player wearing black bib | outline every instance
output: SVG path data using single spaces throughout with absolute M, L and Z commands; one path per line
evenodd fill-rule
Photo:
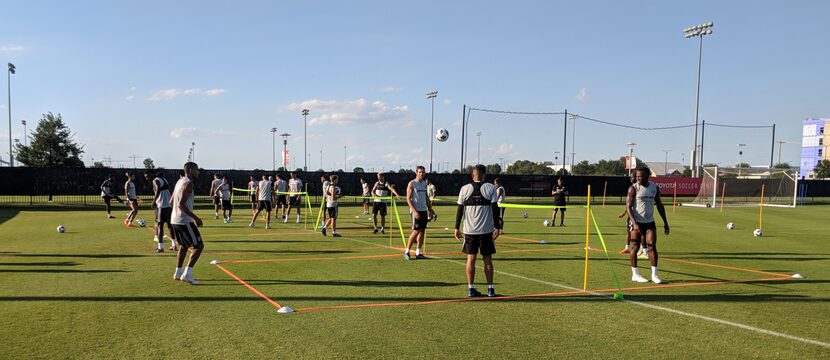
M 377 180 L 372 188 L 373 205 L 372 207 L 373 233 L 378 233 L 377 219 L 377 215 L 381 214 L 381 225 L 380 232 L 384 234 L 387 211 L 387 205 L 385 197 L 389 197 L 391 192 L 397 199 L 401 198 L 394 188 L 394 186 L 386 181 L 384 173 L 377 173 Z
M 557 184 L 553 187 L 552 194 L 554 197 L 554 206 L 557 206 L 552 210 L 551 226 L 555 226 L 555 222 L 557 213 L 560 213 L 560 227 L 564 226 L 564 220 L 566 208 L 566 199 L 568 192 L 564 185 L 564 180 L 562 176 L 557 179 Z
M 157 243 L 157 247 L 152 251 L 156 253 L 163 253 L 164 224 L 166 223 L 170 234 L 171 242 L 170 250 L 177 250 L 171 223 L 172 209 L 171 203 L 172 189 L 168 181 L 164 178 L 163 173 L 148 169 L 145 172 L 145 180 L 152 183 L 154 196 L 151 206 L 155 213 L 155 234 L 154 239 Z
M 100 187 L 101 191 L 101 196 L 104 201 L 106 206 L 107 218 L 110 219 L 115 218 L 111 213 L 111 201 L 113 198 L 119 203 L 124 202 L 112 191 L 114 177 L 110 174 Z
M 485 183 L 486 167 L 482 165 L 476 165 L 471 173 L 473 182 L 462 187 L 459 193 L 454 235 L 457 240 L 461 241 L 461 233 L 460 229 L 462 217 L 464 221 L 463 228 L 464 239 L 461 251 L 467 255 L 466 274 L 468 282 L 468 297 L 474 297 L 482 295 L 476 289 L 474 285 L 477 253 L 481 253 L 484 263 L 484 269 L 488 287 L 487 295 L 491 297 L 497 296 L 493 285 L 493 279 L 494 271 L 492 261 L 492 255 L 496 253 L 495 240 L 499 237 L 502 226 L 498 211 L 498 200 L 495 186 L 489 183 Z

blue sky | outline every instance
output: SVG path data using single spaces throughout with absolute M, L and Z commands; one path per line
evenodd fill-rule
M 682 28 L 704 22 L 714 21 L 714 33 L 704 39 L 701 118 L 714 123 L 744 125 L 777 125 L 777 139 L 785 140 L 781 159 L 797 166 L 800 152 L 800 121 L 807 117 L 830 117 L 828 1 L 701 1 L 693 3 L 658 1 L 361 1 L 301 2 L 229 1 L 18 1 L 6 3 L 0 17 L 0 60 L 14 63 L 19 71 L 12 78 L 12 138 L 22 138 L 21 118 L 33 124 L 43 112 L 60 112 L 85 148 L 84 160 L 111 158 L 114 165 L 132 166 L 131 155 L 148 156 L 164 167 L 179 167 L 186 159 L 190 142 L 196 142 L 196 160 L 205 168 L 271 168 L 271 127 L 292 134 L 288 144 L 294 168 L 303 166 L 302 107 L 310 108 L 308 135 L 309 168 L 325 168 L 343 168 L 345 145 L 349 168 L 394 169 L 428 163 L 430 104 L 423 94 L 436 89 L 435 126 L 449 129 L 450 141 L 435 144 L 434 167 L 458 167 L 462 105 L 503 110 L 571 112 L 607 121 L 651 127 L 693 124 L 697 61 L 697 40 L 683 39 Z M 551 160 L 562 147 L 562 117 L 496 116 L 474 113 L 470 125 L 469 161 L 477 159 L 475 131 L 481 131 L 481 161 Z M 611 127 L 577 123 L 574 150 L 577 161 L 619 157 L 627 153 L 626 142 L 638 142 L 635 153 L 647 161 L 663 161 L 667 149 L 670 162 L 687 158 L 692 144 L 692 129 L 659 132 L 623 131 Z M 728 165 L 738 163 L 737 143 L 746 143 L 744 161 L 760 166 L 769 163 L 771 135 L 768 130 L 731 130 L 708 127 L 705 160 Z M 2 87 L 0 144 L 8 144 L 6 88 Z

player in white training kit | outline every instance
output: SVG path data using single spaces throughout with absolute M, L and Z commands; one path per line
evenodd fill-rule
M 265 228 L 270 230 L 270 225 L 272 206 L 271 202 L 273 186 L 267 175 L 263 175 L 262 180 L 258 183 L 257 190 L 258 207 L 254 213 L 251 222 L 249 226 L 253 228 L 255 225 L 256 220 L 262 210 L 266 210 L 266 215 L 265 219 L 266 223 Z
M 221 184 L 216 188 L 216 192 L 220 198 L 223 220 L 224 223 L 233 223 L 232 218 L 233 206 L 231 200 L 231 193 L 232 187 L 228 180 L 226 176 L 222 176 Z
M 326 190 L 325 194 L 326 210 L 328 217 L 321 230 L 321 233 L 325 236 L 327 235 L 326 228 L 330 225 L 332 229 L 332 237 L 340 237 L 341 235 L 337 233 L 336 226 L 336 222 L 338 215 L 338 205 L 337 200 L 340 196 L 341 189 L 338 185 L 338 175 L 331 175 L 329 185 Z
M 170 231 L 171 245 L 170 250 L 173 251 L 177 250 L 171 223 L 172 210 L 171 201 L 171 188 L 169 183 L 164 177 L 162 172 L 157 172 L 154 170 L 149 169 L 145 171 L 145 179 L 151 182 L 153 186 L 154 197 L 151 206 L 155 213 L 155 234 L 154 239 L 157 243 L 157 247 L 152 251 L 156 253 L 163 253 L 164 224 L 166 223 Z
M 390 196 L 390 191 L 399 201 L 400 197 L 393 185 L 385 181 L 385 175 L 382 173 L 377 173 L 377 177 L 378 181 L 373 185 L 372 189 L 373 203 L 372 210 L 373 218 L 372 216 L 374 230 L 372 232 L 376 234 L 378 232 L 377 219 L 378 212 L 381 216 L 381 223 L 380 232 L 384 234 L 387 211 L 386 197 Z
M 198 227 L 203 225 L 202 221 L 193 211 L 194 195 L 193 191 L 194 181 L 199 177 L 199 170 L 198 165 L 192 162 L 187 162 L 184 166 L 184 172 L 185 176 L 179 179 L 175 186 L 172 197 L 172 209 L 171 219 L 174 235 L 180 245 L 177 257 L 177 266 L 174 275 L 174 280 L 179 280 L 187 282 L 193 285 L 197 285 L 198 281 L 192 277 L 192 270 L 199 258 L 204 246 Z M 186 269 L 182 269 L 185 257 L 192 248 Z
M 428 221 L 435 215 L 427 195 L 427 184 L 424 178 L 426 169 L 422 166 L 416 166 L 416 178 L 408 183 L 407 190 L 407 203 L 412 214 L 412 231 L 409 237 L 403 257 L 407 260 L 411 259 L 410 252 L 412 245 L 417 242 L 415 259 L 425 259 L 426 257 L 422 254 L 422 250 Z
M 657 240 L 656 224 L 654 218 L 654 210 L 655 204 L 664 224 L 664 234 L 669 235 L 670 229 L 657 185 L 648 181 L 651 173 L 649 168 L 637 169 L 637 183 L 631 185 L 628 191 L 626 206 L 626 211 L 634 223 L 634 231 L 635 235 L 632 239 L 631 246 L 630 260 L 632 271 L 632 281 L 642 283 L 649 281 L 639 274 L 637 266 L 637 250 L 640 245 L 638 240 L 642 234 L 649 249 L 649 257 L 652 271 L 651 280 L 658 285 L 663 282 L 658 276 L 658 256 L 656 244 Z
M 287 191 L 287 183 L 282 177 L 282 175 L 278 174 L 276 176 L 276 180 L 274 183 L 274 192 L 276 196 L 276 201 L 274 206 L 275 212 L 275 218 L 279 216 L 282 218 L 283 222 L 287 222 L 288 220 L 287 212 L 288 208 L 287 195 L 285 194 Z
M 331 183 L 328 176 L 324 175 L 322 175 L 320 180 L 322 185 L 322 189 L 321 194 L 323 194 L 323 200 L 324 202 L 327 194 L 328 194 L 328 190 Z M 323 212 L 321 219 L 320 228 L 325 228 L 326 221 L 327 217 L 327 213 Z
M 213 200 L 215 216 L 215 220 L 219 218 L 219 211 L 221 203 L 221 200 L 215 190 L 220 186 L 222 181 L 220 175 L 216 173 L 213 174 L 213 179 L 210 186 L 209 193 Z
M 302 207 L 301 202 L 301 195 L 299 193 L 303 192 L 303 182 L 297 177 L 296 173 L 291 172 L 290 176 L 291 178 L 288 182 L 288 191 L 296 194 L 289 195 L 289 204 L 286 216 L 290 216 L 291 208 L 294 207 L 297 209 L 296 223 L 300 223 L 301 211 Z
M 497 178 L 492 182 L 496 189 L 497 203 L 500 204 L 506 203 L 506 189 L 502 186 L 502 182 L 500 178 Z M 498 211 L 502 226 L 501 231 L 502 234 L 504 231 L 504 214 L 506 208 L 500 207 Z
M 368 183 L 364 177 L 361 177 L 360 180 L 362 189 L 361 196 L 364 198 L 362 199 L 363 205 L 363 211 L 362 215 L 369 215 L 369 204 L 371 201 L 370 197 L 371 193 Z
M 502 222 L 498 214 L 498 203 L 497 191 L 494 185 L 484 182 L 486 171 L 486 167 L 482 165 L 476 165 L 471 173 L 473 182 L 462 187 L 459 193 L 457 211 L 454 232 L 454 237 L 461 242 L 461 233 L 459 229 L 463 217 L 464 221 L 463 230 L 464 239 L 462 250 L 467 256 L 466 272 L 468 283 L 468 297 L 482 296 L 475 288 L 474 284 L 477 255 L 479 251 L 483 258 L 485 275 L 488 285 L 487 296 L 496 297 L 493 281 L 494 271 L 492 261 L 492 255 L 496 253 L 495 240 L 499 237 Z
M 248 186 L 249 196 L 251 204 L 252 213 L 254 213 L 256 210 L 258 202 L 257 195 L 256 191 L 258 186 L 258 182 L 252 174 L 249 178 Z
M 124 222 L 127 227 L 133 227 L 132 222 L 136 219 L 138 212 L 138 200 L 136 192 L 135 179 L 135 174 L 131 172 L 125 173 L 127 180 L 125 186 L 125 196 L 127 199 L 128 205 L 131 210 Z

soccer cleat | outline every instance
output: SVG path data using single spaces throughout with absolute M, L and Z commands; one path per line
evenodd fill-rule
M 191 274 L 186 275 L 188 276 L 181 275 L 180 280 L 191 284 L 192 285 L 198 285 L 199 283 L 197 280 L 193 278 Z
M 640 259 L 645 260 L 645 259 L 649 259 L 649 257 L 648 252 L 642 250 L 640 251 L 639 251 L 637 256 L 639 260 Z
M 286 223 L 288 222 L 288 218 L 286 217 L 284 217 L 283 222 Z
M 223 223 L 227 224 L 228 222 L 228 220 L 227 219 L 223 219 Z
M 417 254 L 415 257 L 415 259 L 427 259 L 427 257 L 421 254 Z
M 108 214 L 107 218 L 110 219 L 116 218 L 112 215 L 110 214 L 109 214 Z
M 467 297 L 478 297 L 482 295 L 477 289 L 473 288 L 469 288 Z
M 631 251 L 627 248 L 625 248 L 621 250 L 620 249 L 619 254 L 629 254 L 630 252 Z
M 488 288 L 487 295 L 489 297 L 497 297 L 498 295 L 496 293 L 494 288 Z
M 177 271 L 174 273 L 173 280 L 181 280 L 182 275 L 183 271 Z
M 249 223 L 249 227 L 251 228 L 255 228 L 255 224 L 253 223 Z
M 298 224 L 300 223 L 300 219 L 298 218 L 296 221 L 297 225 Z
M 374 228 L 373 233 L 373 234 L 377 234 L 378 233 L 378 229 L 376 228 Z
M 632 281 L 634 282 L 643 283 L 647 283 L 648 281 L 647 279 L 638 274 L 632 276 Z
M 227 221 L 229 223 L 233 223 L 233 220 L 230 218 L 228 218 Z
M 154 248 L 152 252 L 155 253 L 164 253 L 164 250 L 159 248 Z
M 384 228 L 381 228 L 380 232 L 382 233 L 380 234 L 385 234 L 385 232 Z
M 168 249 L 168 250 L 173 251 L 178 251 L 178 249 L 174 244 L 172 247 L 171 245 Z
M 333 233 L 332 236 L 335 237 L 343 237 L 338 233 Z
M 652 282 L 656 284 L 661 284 L 662 282 L 662 280 L 656 275 L 652 274 L 651 279 Z
M 215 219 L 217 219 L 218 221 L 219 215 L 217 214 L 215 214 Z
M 321 232 L 323 236 L 327 236 L 327 233 L 326 228 L 322 228 L 321 231 Z
M 403 254 L 403 258 L 406 260 L 410 260 L 412 259 L 409 253 L 408 252 Z
M 271 226 L 269 225 L 267 225 L 263 228 L 267 229 L 271 229 Z

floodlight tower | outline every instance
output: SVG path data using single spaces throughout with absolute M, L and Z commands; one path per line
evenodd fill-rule
M 743 154 L 742 148 L 746 146 L 746 144 L 740 143 L 736 145 L 739 147 L 739 154 L 738 173 L 738 177 L 742 176 L 741 175 L 741 170 L 743 166 L 742 156 Z
M 700 92 L 701 67 L 702 61 L 702 54 L 703 36 L 712 34 L 713 22 L 708 22 L 683 29 L 685 39 L 686 38 L 700 37 L 699 46 L 698 68 L 697 85 L 696 110 L 695 117 L 694 138 L 694 142 L 690 159 L 691 159 L 692 177 L 699 177 L 698 156 L 698 152 L 697 148 L 698 144 L 698 130 L 699 114 Z
M 433 137 L 434 131 L 434 101 L 437 96 L 438 92 L 436 91 L 431 91 L 426 94 L 426 98 L 431 101 L 431 120 L 430 143 L 430 153 L 429 170 L 430 174 L 433 170 L 433 155 L 434 135 Z
M 287 161 L 288 159 L 286 155 L 287 155 L 287 145 L 288 137 L 292 134 L 284 133 L 280 135 L 283 139 L 284 148 L 283 155 L 283 167 L 284 171 L 287 171 L 288 167 L 287 166 Z
M 310 155 L 306 155 L 308 154 L 307 149 L 307 117 L 310 113 L 309 109 L 304 109 L 303 108 L 302 113 L 304 120 L 304 155 L 304 164 L 303 171 L 307 171 L 307 160 Z
M 628 167 L 628 173 L 629 177 L 630 177 L 632 169 L 631 163 L 631 159 L 633 156 L 633 152 L 634 146 L 638 145 L 637 144 L 633 142 L 629 142 L 625 145 L 629 146 L 629 155 L 627 167 Z M 636 167 L 636 163 L 635 161 L 635 165 Z
M 270 131 L 272 134 L 272 146 L 271 150 L 272 154 L 272 169 L 275 173 L 276 170 L 275 147 L 275 133 L 277 132 L 277 128 L 273 127 L 272 127 Z

